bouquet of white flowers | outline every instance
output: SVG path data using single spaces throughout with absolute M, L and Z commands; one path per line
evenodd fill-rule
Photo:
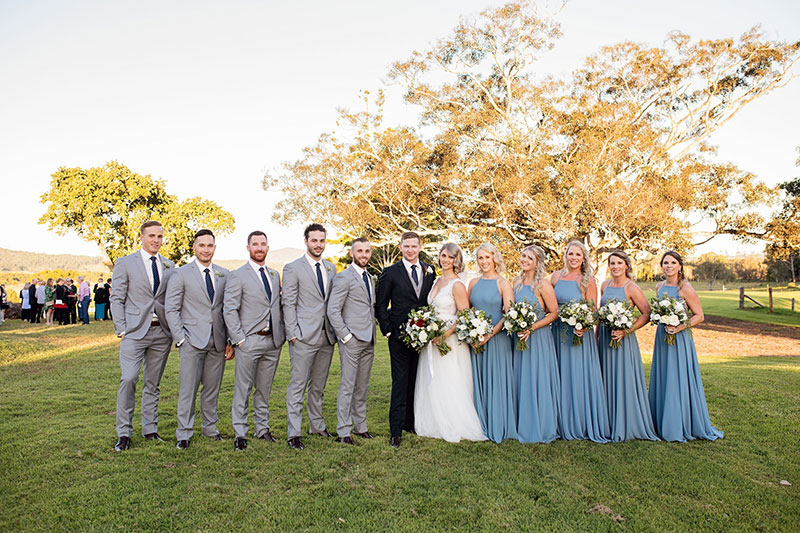
M 613 331 L 625 330 L 632 327 L 634 320 L 634 308 L 629 302 L 616 299 L 611 299 L 597 311 L 601 323 Z M 615 349 L 620 347 L 621 343 L 612 337 L 609 346 Z
M 579 301 L 571 301 L 560 307 L 559 314 L 560 320 L 567 325 L 574 327 L 575 331 L 585 331 L 590 329 L 596 322 L 596 314 L 594 310 L 594 304 L 593 300 L 587 300 L 583 299 Z M 577 346 L 582 345 L 582 337 L 573 334 L 572 345 Z
M 475 308 L 462 309 L 457 313 L 456 326 L 456 334 L 459 340 L 471 345 L 475 345 L 483 340 L 485 336 L 491 334 L 493 327 L 491 317 L 482 310 Z M 484 349 L 484 345 L 473 348 L 476 353 L 482 353 Z
M 650 322 L 657 326 L 660 324 L 667 326 L 677 326 L 689 323 L 689 317 L 685 302 L 681 299 L 677 299 L 667 296 L 657 297 L 653 298 L 649 301 L 651 308 Z M 666 344 L 671 345 L 675 345 L 675 335 L 667 333 L 665 339 Z
M 526 301 L 513 303 L 504 316 L 504 327 L 510 334 L 517 334 L 529 330 L 534 323 L 538 320 L 534 306 Z M 528 349 L 527 341 L 517 335 L 517 339 L 516 350 L 521 351 Z
M 409 313 L 409 319 L 406 324 L 402 339 L 404 343 L 415 350 L 419 350 L 429 343 L 435 338 L 443 335 L 447 328 L 445 322 L 438 317 L 435 310 L 432 306 L 426 306 L 415 309 Z M 450 349 L 444 342 L 436 346 L 442 356 L 446 355 Z

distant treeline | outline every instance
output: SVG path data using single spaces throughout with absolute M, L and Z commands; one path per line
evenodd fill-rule
M 102 263 L 99 257 L 65 254 L 52 254 L 11 250 L 0 248 L 0 273 L 7 272 L 28 272 L 33 273 L 53 269 L 100 272 L 106 272 L 107 268 Z

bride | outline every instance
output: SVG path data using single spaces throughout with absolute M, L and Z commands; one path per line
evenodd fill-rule
M 435 282 L 428 296 L 428 303 L 434 307 L 437 313 L 450 327 L 443 336 L 435 339 L 421 350 L 418 364 L 414 400 L 415 431 L 418 435 L 443 439 L 450 442 L 457 442 L 463 439 L 475 441 L 485 440 L 473 401 L 473 380 L 469 347 L 457 340 L 454 325 L 457 311 L 469 307 L 466 288 L 457 275 L 465 269 L 461 249 L 454 242 L 442 245 L 439 254 L 439 265 L 442 269 L 442 274 Z M 442 357 L 435 345 L 445 343 L 452 349 Z

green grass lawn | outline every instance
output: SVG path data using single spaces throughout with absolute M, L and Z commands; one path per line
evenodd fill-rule
M 114 411 L 119 372 L 116 340 L 109 323 L 50 329 L 11 321 L 0 328 L 0 531 L 163 531 L 444 530 L 647 531 L 800 530 L 800 358 L 702 358 L 701 366 L 712 422 L 726 433 L 718 442 L 663 443 L 637 442 L 601 445 L 580 441 L 534 445 L 515 442 L 453 444 L 409 435 L 399 450 L 388 446 L 389 361 L 385 344 L 381 343 L 373 370 L 368 413 L 370 428 L 379 438 L 350 447 L 319 437 L 307 438 L 305 451 L 295 452 L 286 446 L 285 392 L 290 367 L 285 349 L 271 400 L 272 428 L 280 443 L 252 442 L 244 453 L 234 453 L 231 437 L 220 443 L 196 436 L 186 452 L 175 449 L 174 435 L 178 374 L 177 351 L 172 354 L 162 382 L 160 431 L 166 443 L 145 442 L 139 435 L 139 409 L 135 414 L 133 449 L 115 454 Z M 234 368 L 228 364 L 220 398 L 221 430 L 229 437 Z M 331 431 L 336 427 L 335 401 L 339 378 L 336 354 L 326 393 L 325 418 Z M 611 514 L 589 512 L 597 503 L 611 508 Z
M 731 287 L 725 291 L 716 291 L 698 290 L 704 313 L 709 315 L 759 323 L 800 327 L 800 290 L 782 287 L 773 289 L 773 313 L 769 313 L 767 307 L 761 308 L 747 299 L 743 310 L 738 308 L 739 298 L 738 287 Z M 750 296 L 765 306 L 768 306 L 768 293 L 766 288 L 746 289 L 746 295 Z M 655 295 L 655 289 L 643 284 L 645 295 L 649 298 Z M 795 311 L 791 310 L 791 298 L 795 298 Z M 696 289 L 702 288 L 702 284 L 696 282 L 692 283 Z

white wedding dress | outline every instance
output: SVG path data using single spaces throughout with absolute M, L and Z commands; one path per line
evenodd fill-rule
M 457 442 L 463 439 L 474 441 L 486 440 L 474 405 L 472 368 L 469 347 L 459 341 L 454 333 L 446 338 L 446 343 L 451 349 L 445 356 L 441 356 L 437 347 L 431 343 L 424 347 L 420 353 L 415 389 L 414 402 L 415 430 L 418 435 L 443 439 L 449 442 Z M 443 287 L 436 287 L 436 294 L 431 293 L 428 298 L 428 303 L 436 309 L 438 316 L 446 322 L 449 328 L 455 322 L 457 309 L 452 292 L 454 283 L 463 283 L 458 279 L 454 279 Z

